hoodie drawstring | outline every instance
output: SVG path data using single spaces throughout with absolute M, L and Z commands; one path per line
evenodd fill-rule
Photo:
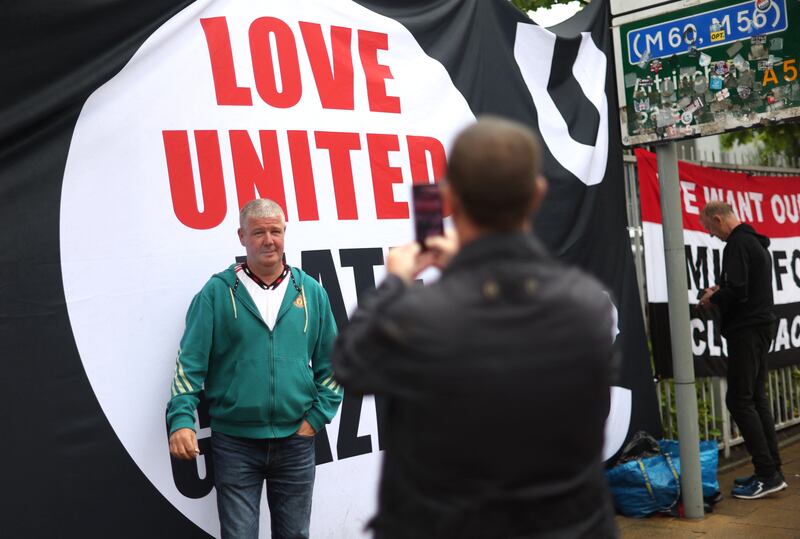
M 294 288 L 301 295 L 303 304 L 304 314 L 304 334 L 307 333 L 308 321 L 308 313 L 306 297 L 304 291 L 304 287 L 300 287 L 297 283 L 293 273 L 291 269 L 289 274 Z
M 304 335 L 307 331 L 308 323 L 308 314 L 306 297 L 304 291 L 304 287 L 301 287 L 301 294 L 303 302 L 304 314 L 305 318 L 304 327 Z
M 238 319 L 238 316 L 233 289 L 229 287 L 229 289 L 230 297 L 234 315 L 234 319 Z

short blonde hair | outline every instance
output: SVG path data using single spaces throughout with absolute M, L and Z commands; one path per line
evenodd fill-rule
M 243 206 L 239 215 L 240 227 L 244 228 L 247 219 L 253 218 L 274 217 L 280 217 L 283 222 L 285 222 L 285 216 L 283 210 L 280 205 L 269 199 L 261 198 L 252 200 Z
M 735 215 L 735 213 L 731 205 L 723 201 L 716 200 L 707 203 L 701 211 L 701 216 L 707 218 L 711 218 L 715 216 L 726 217 L 726 216 Z

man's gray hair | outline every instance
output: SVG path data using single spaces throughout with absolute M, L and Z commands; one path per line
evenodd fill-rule
M 244 228 L 246 221 L 251 218 L 280 217 L 285 224 L 285 215 L 280 205 L 269 199 L 262 198 L 252 200 L 243 206 L 239 214 L 240 227 Z
M 723 201 L 716 200 L 708 202 L 702 210 L 700 214 L 704 217 L 709 218 L 716 216 L 724 217 L 731 215 L 736 215 L 731 205 Z

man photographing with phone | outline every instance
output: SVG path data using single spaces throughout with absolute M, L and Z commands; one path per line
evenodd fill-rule
M 607 538 L 617 535 L 601 461 L 604 424 L 609 408 L 612 367 L 612 325 L 609 301 L 595 280 L 552 259 L 531 232 L 531 219 L 545 195 L 546 183 L 540 172 L 540 149 L 534 134 L 521 124 L 496 118 L 483 118 L 460 134 L 451 149 L 443 198 L 450 207 L 457 236 L 428 237 L 424 252 L 417 241 L 389 251 L 386 280 L 360 305 L 336 343 L 333 360 L 337 379 L 347 390 L 378 395 L 388 406 L 384 438 L 385 455 L 377 515 L 371 524 L 377 537 L 519 537 L 542 536 Z M 441 280 L 428 287 L 409 286 L 420 272 L 433 265 L 443 270 Z

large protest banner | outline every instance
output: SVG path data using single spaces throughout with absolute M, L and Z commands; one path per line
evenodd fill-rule
M 709 235 L 699 222 L 699 212 L 711 199 L 729 202 L 740 219 L 771 239 L 770 251 L 773 262 L 772 282 L 778 320 L 776 335 L 768 356 L 768 367 L 776 368 L 800 363 L 800 177 L 763 177 L 703 167 L 680 161 L 679 166 L 688 289 L 687 306 L 696 305 L 698 292 L 718 282 L 725 243 Z M 645 250 L 646 279 L 652 341 L 657 373 L 669 377 L 671 373 L 667 296 L 656 159 L 654 154 L 643 150 L 636 150 L 639 179 Z M 691 332 L 695 369 L 698 376 L 724 376 L 726 369 L 726 344 L 719 332 L 719 312 L 702 312 L 691 306 Z
M 414 237 L 409 208 L 410 184 L 434 182 L 444 171 L 447 151 L 456 133 L 480 114 L 497 114 L 523 121 L 542 135 L 550 193 L 535 227 L 553 253 L 597 276 L 606 285 L 618 315 L 616 342 L 622 363 L 607 427 L 607 456 L 616 452 L 628 434 L 643 428 L 658 436 L 660 428 L 626 225 L 618 120 L 607 104 L 614 101 L 606 3 L 597 0 L 573 19 L 548 31 L 537 26 L 505 0 L 359 1 L 250 2 L 242 0 L 136 2 L 75 0 L 65 3 L 32 0 L 7 6 L 0 20 L 2 82 L 0 93 L 0 322 L 3 485 L 9 495 L 0 508 L 1 535 L 11 537 L 203 537 L 218 535 L 206 409 L 197 414 L 201 456 L 194 465 L 169 460 L 164 411 L 188 301 L 209 277 L 244 254 L 236 233 L 239 206 L 256 195 L 281 202 L 287 214 L 286 258 L 323 282 L 341 327 L 360 296 L 382 279 L 385 250 Z M 317 478 L 311 529 L 314 537 L 359 537 L 374 508 L 381 449 L 381 406 L 347 393 L 339 415 L 317 438 Z

